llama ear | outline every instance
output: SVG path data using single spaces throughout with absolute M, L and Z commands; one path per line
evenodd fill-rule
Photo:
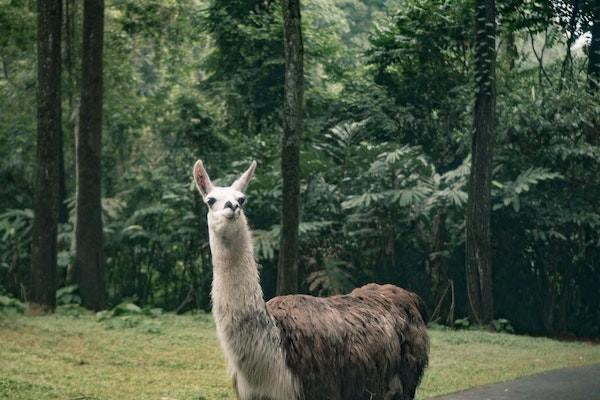
M 201 160 L 198 160 L 195 164 L 193 168 L 193 175 L 196 186 L 203 198 L 213 189 L 213 186 L 209 176 L 205 169 Z
M 254 160 L 249 167 L 231 186 L 231 188 L 240 192 L 244 193 L 247 189 L 248 185 L 254 174 L 255 169 L 257 164 Z

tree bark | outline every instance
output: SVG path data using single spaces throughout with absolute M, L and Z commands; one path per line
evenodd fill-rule
M 102 120 L 102 80 L 104 5 L 104 0 L 85 0 L 83 15 L 83 35 L 80 122 L 76 144 L 77 178 L 75 267 L 83 306 L 92 309 L 97 310 L 105 308 L 104 261 L 103 252 L 103 234 L 101 208 L 101 142 Z
M 600 85 L 600 3 L 596 2 L 592 10 L 593 25 L 591 31 L 591 40 L 588 52 L 589 53 L 588 68 L 587 70 L 589 86 L 591 91 L 597 91 Z
M 514 31 L 510 30 L 507 34 L 505 38 L 506 42 L 506 52 L 508 64 L 508 67 L 510 71 L 514 70 L 518 56 L 518 50 L 515 43 L 515 38 Z
M 63 93 L 67 100 L 68 106 L 67 115 L 71 115 L 73 107 L 72 69 L 72 49 L 73 31 L 72 27 L 73 23 L 73 0 L 63 0 L 63 21 L 62 34 L 64 42 L 63 49 L 64 61 L 63 72 L 63 81 L 67 81 L 66 89 Z M 69 217 L 68 208 L 66 202 L 67 195 L 65 165 L 65 155 L 64 151 L 65 145 L 65 135 L 61 129 L 61 134 L 59 148 L 59 214 L 58 219 L 59 223 L 67 223 Z
M 58 168 L 59 168 L 58 175 L 59 184 L 58 185 L 58 222 L 63 224 L 68 222 L 68 210 L 66 202 L 67 193 L 66 190 L 66 181 L 64 161 L 64 134 L 61 128 L 58 148 L 59 154 L 58 159 L 59 157 Z
M 300 0 L 283 0 L 284 40 L 285 72 L 284 97 L 283 134 L 281 154 L 281 165 L 283 184 L 283 196 L 281 232 L 281 238 L 278 265 L 277 294 L 298 293 L 298 265 L 297 261 L 300 211 L 300 146 L 303 127 L 303 44 L 301 27 Z
M 475 67 L 477 87 L 474 116 L 474 131 L 472 141 L 472 158 L 466 220 L 466 277 L 470 315 L 475 323 L 489 323 L 494 317 L 492 283 L 491 240 L 490 236 L 492 148 L 495 131 L 495 104 L 496 100 L 495 77 L 496 56 L 495 51 L 495 0 L 476 0 L 476 40 Z
M 43 311 L 51 311 L 55 308 L 56 274 L 56 254 L 59 182 L 59 145 L 61 134 L 61 29 L 62 8 L 61 0 L 37 0 L 38 21 L 37 44 L 38 66 L 37 112 L 37 161 L 34 192 L 34 218 L 32 232 L 31 265 L 32 282 L 30 302 Z
M 587 70 L 588 88 L 590 93 L 595 94 L 600 87 L 600 2 L 596 1 L 592 6 L 591 15 L 593 24 L 591 30 L 591 38 L 588 50 L 588 66 Z M 585 126 L 584 131 L 587 142 L 593 145 L 597 145 L 600 141 L 600 117 L 597 117 L 591 127 Z
M 446 258 L 441 254 L 445 250 L 446 242 L 446 236 L 445 215 L 444 211 L 438 211 L 432 221 L 432 225 L 430 237 L 430 249 L 427 264 L 427 268 L 430 278 L 432 292 L 434 299 L 438 299 L 442 296 L 448 285 L 449 278 L 447 273 Z
M 559 93 L 562 89 L 566 78 L 565 75 L 569 72 L 569 78 L 573 79 L 573 58 L 571 49 L 576 40 L 576 35 L 579 19 L 580 21 L 580 9 L 581 5 L 579 0 L 571 1 L 572 8 L 569 20 L 568 31 L 569 34 L 566 43 L 566 53 L 562 64 L 559 88 Z

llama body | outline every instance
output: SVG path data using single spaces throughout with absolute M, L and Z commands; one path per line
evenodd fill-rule
M 266 399 L 273 400 L 359 400 L 366 399 L 405 400 L 412 399 L 427 363 L 428 339 L 420 310 L 421 302 L 417 295 L 391 285 L 367 285 L 347 295 L 318 298 L 302 295 L 277 297 L 265 304 L 253 253 L 251 237 L 241 206 L 245 199 L 243 194 L 254 171 L 255 163 L 229 188 L 214 187 L 200 161 L 194 167 L 194 177 L 198 188 L 209 208 L 208 221 L 213 270 L 212 302 L 218 337 L 230 370 L 238 398 L 242 400 Z

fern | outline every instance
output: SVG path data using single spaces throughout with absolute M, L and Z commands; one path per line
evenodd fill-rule
M 329 295 L 346 293 L 352 289 L 355 285 L 352 270 L 353 266 L 349 263 L 341 260 L 326 260 L 322 269 L 312 272 L 306 278 L 310 292 L 315 292 L 320 295 Z
M 253 235 L 254 249 L 256 256 L 260 259 L 273 259 L 277 250 L 279 249 L 280 236 L 281 232 L 280 225 L 273 225 L 270 230 L 254 230 Z M 299 225 L 299 233 L 301 239 L 310 234 L 319 232 L 324 228 L 331 226 L 334 222 L 330 221 L 310 221 L 308 222 L 301 222 Z
M 429 195 L 431 194 L 431 188 L 422 184 L 413 187 L 392 191 L 392 195 L 391 197 L 392 201 L 397 202 L 400 207 L 412 206 L 417 204 L 423 200 Z
M 552 172 L 545 168 L 533 167 L 522 172 L 514 181 L 507 182 L 503 184 L 496 184 L 500 191 L 499 197 L 502 201 L 494 206 L 495 210 L 512 204 L 513 209 L 517 212 L 520 210 L 520 195 L 521 195 L 529 191 L 531 187 L 543 181 L 558 179 L 563 179 L 562 175 L 558 173 Z
M 274 259 L 275 252 L 278 248 L 279 244 L 279 226 L 276 226 L 277 232 L 273 232 L 275 228 L 271 230 L 253 230 L 253 236 L 254 250 L 257 258 L 262 259 Z
M 554 179 L 563 178 L 561 174 L 552 172 L 544 168 L 537 168 L 533 167 L 535 168 L 530 168 L 519 175 L 512 184 L 505 185 L 507 189 L 517 194 L 520 194 L 528 191 L 532 185 L 538 184 L 541 181 Z
M 364 208 L 368 207 L 377 202 L 381 200 L 385 197 L 383 193 L 374 193 L 368 192 L 361 195 L 352 195 L 348 197 L 348 199 L 341 204 L 343 209 L 360 208 Z
M 360 132 L 364 127 L 366 120 L 364 121 L 350 123 L 346 122 L 337 125 L 330 129 L 330 131 L 324 135 L 324 141 L 313 146 L 318 150 L 324 151 L 329 156 L 341 164 L 348 156 L 360 136 Z

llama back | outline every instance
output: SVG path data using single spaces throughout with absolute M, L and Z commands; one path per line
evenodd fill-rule
M 393 286 L 380 291 L 372 284 L 346 295 L 318 298 L 307 296 L 284 296 L 275 298 L 267 303 L 268 310 L 276 321 L 281 333 L 282 346 L 285 350 L 287 364 L 299 381 L 304 399 L 372 399 L 395 398 L 394 393 L 403 393 L 404 382 L 416 387 L 427 362 L 428 343 L 424 324 L 416 301 L 418 297 L 398 288 L 401 292 L 394 291 Z M 415 330 L 412 323 L 417 323 L 420 327 Z

